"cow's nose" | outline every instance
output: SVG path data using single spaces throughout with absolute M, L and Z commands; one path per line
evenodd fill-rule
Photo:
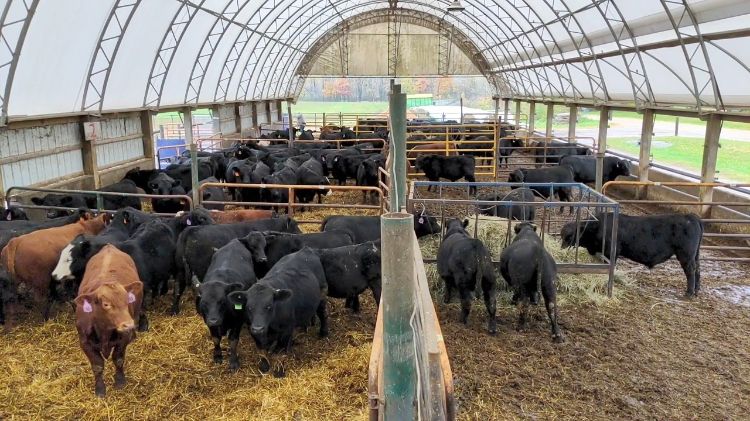
M 266 256 L 262 256 L 264 257 L 259 257 L 258 260 L 260 262 L 267 262 L 267 260 L 268 260 Z
M 251 327 L 251 333 L 255 335 L 262 335 L 265 331 L 266 330 L 262 327 Z
M 134 328 L 134 323 L 131 321 L 127 322 L 121 322 L 117 329 L 120 332 L 125 332 L 132 331 Z
M 209 318 L 207 321 L 207 322 L 210 327 L 214 327 L 219 325 L 220 324 L 220 320 L 217 318 Z

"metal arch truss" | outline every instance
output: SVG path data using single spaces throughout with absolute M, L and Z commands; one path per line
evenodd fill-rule
M 686 60 L 692 80 L 692 93 L 699 111 L 703 110 L 707 105 L 717 110 L 724 110 L 724 105 L 707 50 L 698 24 L 690 6 L 685 0 L 660 0 L 672 25 Z M 702 97 L 710 85 L 712 89 L 714 104 L 709 104 Z M 693 29 L 694 33 L 680 29 L 684 26 Z M 670 5 L 679 7 L 673 9 Z M 688 47 L 688 43 L 693 44 Z
M 111 9 L 108 17 L 100 33 L 94 55 L 90 62 L 81 105 L 81 111 L 94 111 L 101 114 L 108 81 L 114 60 L 119 49 L 122 39 L 135 12 L 140 4 L 141 0 L 117 0 Z
M 448 27 L 447 25 L 441 24 L 439 33 L 438 60 L 438 75 L 449 75 L 450 61 L 453 34 L 452 27 Z
M 4 126 L 7 122 L 8 116 L 8 103 L 19 58 L 30 24 L 40 0 L 7 0 L 0 16 L 0 72 L 6 75 L 5 85 L 0 97 L 1 110 L 0 119 L 0 126 Z

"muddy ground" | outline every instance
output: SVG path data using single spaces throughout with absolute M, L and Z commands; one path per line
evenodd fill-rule
M 600 305 L 576 302 L 560 307 L 565 344 L 553 344 L 543 307 L 535 308 L 530 328 L 524 332 L 515 331 L 515 309 L 504 303 L 498 308 L 499 330 L 496 336 L 487 335 L 482 305 L 476 304 L 467 327 L 458 322 L 460 304 L 435 300 L 452 366 L 460 419 L 492 420 L 511 419 L 744 419 L 750 414 L 750 306 L 735 285 L 750 285 L 748 266 L 703 262 L 703 292 L 697 299 L 682 299 L 686 283 L 678 264 L 674 261 L 650 270 L 621 260 L 617 266 L 636 282 L 614 286 L 623 293 L 614 301 Z M 16 330 L 0 340 L 0 418 L 37 419 L 161 419 L 169 416 L 190 419 L 254 419 L 337 420 L 366 419 L 367 364 L 375 317 L 374 301 L 365 293 L 361 315 L 352 315 L 339 301 L 332 304 L 331 337 L 319 340 L 313 330 L 299 334 L 293 355 L 287 362 L 287 377 L 280 379 L 261 375 L 254 366 L 257 355 L 245 331 L 239 349 L 244 366 L 239 373 L 228 373 L 226 366 L 210 363 L 211 342 L 188 294 L 183 300 L 181 316 L 168 316 L 169 299 L 160 300 L 152 316 L 152 330 L 141 335 L 128 351 L 127 370 L 131 382 L 121 392 L 111 388 L 112 365 L 108 365 L 105 377 L 110 388 L 107 399 L 94 398 L 89 366 L 78 345 L 72 317 L 68 308 L 59 305 L 57 317 L 43 326 L 35 309 L 29 309 Z M 326 199 L 350 204 L 357 199 L 339 193 Z M 298 215 L 300 219 L 320 219 L 329 212 L 319 211 Z M 315 229 L 315 225 L 304 225 L 306 231 Z

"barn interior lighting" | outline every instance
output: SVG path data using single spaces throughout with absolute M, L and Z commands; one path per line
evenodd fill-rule
M 455 0 L 447 7 L 447 11 L 450 12 L 461 12 L 465 10 L 465 8 L 462 4 L 460 0 Z

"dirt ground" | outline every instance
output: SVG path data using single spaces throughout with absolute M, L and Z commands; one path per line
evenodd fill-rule
M 600 305 L 573 303 L 560 307 L 565 344 L 553 344 L 543 307 L 533 308 L 531 327 L 523 333 L 515 330 L 516 311 L 505 303 L 498 308 L 498 335 L 487 335 L 482 305 L 476 303 L 468 327 L 459 323 L 459 303 L 436 303 L 453 371 L 459 419 L 470 420 L 541 419 L 748 419 L 750 404 L 750 302 L 725 298 L 733 285 L 750 285 L 748 266 L 703 262 L 703 294 L 693 300 L 682 299 L 685 281 L 678 263 L 671 262 L 651 270 L 620 260 L 617 269 L 626 271 L 635 283 L 615 286 L 622 291 L 617 301 Z M 181 316 L 168 316 L 169 298 L 160 300 L 151 316 L 151 331 L 141 334 L 128 350 L 126 368 L 130 383 L 121 391 L 112 389 L 112 365 L 107 366 L 105 379 L 109 387 L 107 399 L 95 399 L 89 366 L 78 343 L 69 308 L 59 305 L 57 318 L 43 325 L 36 310 L 29 310 L 17 329 L 0 340 L 0 419 L 161 419 L 169 417 L 191 419 L 338 420 L 367 419 L 367 366 L 376 312 L 371 295 L 365 294 L 362 313 L 354 316 L 335 299 L 331 307 L 331 337 L 319 340 L 313 330 L 297 335 L 293 355 L 286 360 L 287 376 L 281 379 L 261 375 L 255 367 L 256 352 L 245 331 L 239 347 L 243 368 L 237 373 L 228 373 L 226 362 L 219 367 L 210 362 L 211 344 L 202 321 L 195 313 L 190 294 L 183 298 Z M 331 211 L 318 211 L 299 214 L 298 218 L 318 220 Z M 356 198 L 333 196 L 327 199 L 350 203 Z M 302 225 L 305 231 L 315 230 L 315 225 Z

